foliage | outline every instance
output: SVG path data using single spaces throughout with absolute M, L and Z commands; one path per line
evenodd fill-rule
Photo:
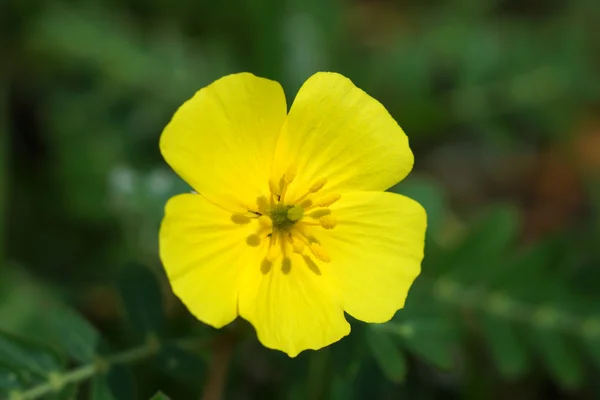
M 226 398 L 434 398 L 449 395 L 456 398 L 600 398 L 597 378 L 600 368 L 600 250 L 600 120 L 593 114 L 600 98 L 599 42 L 595 33 L 600 4 L 592 0 L 538 2 L 513 0 L 409 1 L 310 0 L 210 2 L 72 1 L 53 2 L 8 0 L 0 5 L 0 43 L 4 60 L 0 66 L 0 285 L 0 399 L 92 399 L 96 400 L 217 398 L 223 390 Z M 428 210 L 429 224 L 425 262 L 404 308 L 387 324 L 367 325 L 352 320 L 352 335 L 328 348 L 292 359 L 259 346 L 251 328 L 241 320 L 218 332 L 195 321 L 171 294 L 157 256 L 157 232 L 166 198 L 190 189 L 170 171 L 158 153 L 158 135 L 178 105 L 200 87 L 225 74 L 243 69 L 282 82 L 290 101 L 302 82 L 316 70 L 338 70 L 382 102 L 408 133 L 416 156 L 415 174 L 391 190 L 418 199 Z M 228 366 L 225 388 L 219 388 L 219 366 Z

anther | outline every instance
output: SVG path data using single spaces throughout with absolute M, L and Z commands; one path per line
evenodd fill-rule
M 261 241 L 260 237 L 256 234 L 250 234 L 246 239 L 246 243 L 250 246 L 254 247 L 259 246 Z
M 317 275 L 321 276 L 321 271 L 317 264 L 308 256 L 304 255 L 303 258 L 308 267 L 311 271 Z
M 269 181 L 269 186 L 270 192 L 274 195 L 279 196 L 280 192 L 280 189 L 278 183 L 277 183 L 272 179 L 270 180 Z
M 320 218 L 331 214 L 331 210 L 324 208 L 326 209 L 322 209 L 316 210 L 310 213 L 309 215 L 311 218 L 318 219 Z
M 321 217 L 319 220 L 321 226 L 326 229 L 332 229 L 336 226 L 337 222 L 335 218 L 329 215 L 328 215 Z
M 287 275 L 291 270 L 291 259 L 287 257 L 285 257 L 284 259 L 283 257 L 281 269 L 283 273 Z
M 251 222 L 251 219 L 248 217 L 242 214 L 238 213 L 231 215 L 231 221 L 235 223 L 236 224 L 247 224 Z
M 297 205 L 295 205 L 287 211 L 287 218 L 291 221 L 296 221 L 301 220 L 304 214 L 304 209 Z
M 258 218 L 258 221 L 261 227 L 261 228 L 268 229 L 272 228 L 273 225 L 272 220 L 272 219 L 264 215 L 262 215 L 262 216 Z
M 327 263 L 331 261 L 331 257 L 330 256 L 321 245 L 315 242 L 314 242 L 310 244 L 310 249 L 314 256 L 318 259 L 322 261 Z
M 266 259 L 272 262 L 276 260 L 278 257 L 280 253 L 280 250 L 276 245 L 272 244 L 269 249 L 267 253 Z
M 267 213 L 269 208 L 269 204 L 267 199 L 265 196 L 261 196 L 257 198 L 257 204 L 258 212 L 263 215 Z
M 305 199 L 299 204 L 302 208 L 306 209 L 312 206 L 313 205 L 313 201 L 310 199 Z
M 338 201 L 341 197 L 341 195 L 339 194 L 330 194 L 316 200 L 314 204 L 319 207 L 327 207 L 333 204 Z
M 300 240 L 293 240 L 292 243 L 293 251 L 298 254 L 302 254 L 304 250 L 305 246 L 305 244 Z
M 297 170 L 295 166 L 290 166 L 286 173 L 284 174 L 284 178 L 285 182 L 289 184 L 290 183 L 294 180 L 295 176 L 296 176 Z
M 266 259 L 264 259 L 261 264 L 260 271 L 261 269 L 261 273 L 265 274 L 269 273 L 272 267 L 272 262 Z
M 322 189 L 323 187 L 327 182 L 328 181 L 324 178 L 322 178 L 313 183 L 310 187 L 309 190 L 311 193 L 315 193 Z

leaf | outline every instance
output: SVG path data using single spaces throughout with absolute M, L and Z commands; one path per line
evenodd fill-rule
M 156 361 L 159 367 L 167 373 L 177 378 L 197 378 L 204 375 L 206 368 L 206 364 L 204 360 L 198 356 L 179 347 L 173 344 L 165 344 L 161 349 Z
M 440 233 L 446 215 L 447 207 L 445 195 L 444 191 L 438 182 L 434 180 L 421 177 L 411 177 L 391 188 L 390 191 L 412 198 L 421 204 L 425 209 L 427 213 L 427 234 L 435 237 Z
M 584 374 L 582 365 L 575 353 L 558 334 L 558 333 L 547 328 L 540 327 L 532 330 L 531 337 L 533 343 L 545 365 L 549 370 L 565 388 L 576 388 L 580 386 L 584 378 Z
M 481 318 L 481 327 L 483 336 L 489 347 L 492 356 L 501 374 L 507 378 L 514 379 L 521 377 L 526 373 L 530 365 L 530 360 L 526 352 L 523 342 L 519 340 L 514 328 L 508 321 L 494 315 L 484 314 Z
M 400 344 L 413 353 L 439 368 L 448 369 L 452 367 L 453 363 L 452 349 L 454 345 L 455 333 L 447 320 L 436 317 L 427 317 L 404 322 L 403 324 L 390 323 L 384 324 L 385 328 L 399 335 L 401 339 Z
M 76 400 L 79 392 L 79 386 L 76 384 L 70 384 L 63 388 L 56 396 L 56 400 Z
M 90 362 L 94 360 L 100 339 L 98 331 L 86 320 L 79 314 L 70 308 L 56 304 L 53 304 L 46 309 L 42 315 L 44 325 L 55 341 L 62 346 L 73 359 L 83 363 Z
M 596 317 L 590 317 L 584 321 L 582 325 L 582 333 L 584 337 L 582 344 L 587 352 L 590 356 L 592 360 L 596 363 L 597 367 L 600 368 L 600 318 Z
M 50 349 L 4 332 L 0 330 L 0 362 L 6 363 L 14 366 L 20 370 L 29 371 L 40 377 L 46 377 L 49 373 L 62 370 L 62 364 L 60 358 Z M 28 381 L 27 376 L 23 377 Z
M 331 386 L 331 393 L 329 398 L 333 400 L 350 400 L 354 398 L 353 383 L 347 380 L 346 380 L 339 376 L 334 376 Z
M 149 399 L 151 400 L 170 400 L 170 398 L 161 392 L 158 392 Z
M 390 335 L 376 328 L 370 328 L 367 333 L 367 343 L 383 374 L 392 382 L 399 383 L 403 381 L 406 373 L 406 362 L 404 356 L 397 345 L 395 344 Z
M 459 246 L 452 250 L 445 261 L 446 275 L 459 280 L 464 284 L 476 283 L 481 284 L 487 279 L 493 278 L 495 274 L 501 272 L 501 261 L 510 245 L 514 242 L 518 234 L 520 223 L 519 217 L 514 207 L 507 205 L 498 205 L 489 211 L 480 219 L 473 224 L 468 235 L 463 240 Z
M 136 388 L 133 373 L 130 367 L 123 365 L 113 365 L 110 369 L 106 377 L 109 388 L 115 400 L 128 400 L 137 398 L 136 395 Z
M 118 284 L 127 314 L 135 330 L 145 338 L 152 333 L 161 333 L 164 323 L 164 315 L 162 293 L 156 275 L 148 268 L 139 264 L 133 263 L 121 269 Z
M 93 379 L 91 384 L 90 393 L 90 400 L 116 400 L 112 393 L 108 385 L 107 380 L 105 376 L 98 376 Z
M 11 391 L 21 389 L 23 386 L 22 378 L 16 369 L 7 365 L 0 364 L 0 393 L 10 393 Z
M 0 262 L 4 263 L 5 247 L 5 235 L 7 224 L 5 220 L 7 209 L 8 200 L 9 176 L 10 170 L 9 166 L 10 144 L 9 139 L 11 136 L 9 130 L 9 115 L 8 86 L 2 81 L 0 81 Z

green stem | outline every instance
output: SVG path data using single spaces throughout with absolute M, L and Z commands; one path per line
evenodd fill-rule
M 69 384 L 79 383 L 96 375 L 104 373 L 112 367 L 116 365 L 133 363 L 149 357 L 156 354 L 160 349 L 160 344 L 155 336 L 151 336 L 144 344 L 107 357 L 100 357 L 92 363 L 84 365 L 64 374 L 56 373 L 50 375 L 47 381 L 23 392 L 14 392 L 9 399 L 14 400 L 30 400 L 37 399 L 45 395 L 59 391 Z
M 561 331 L 576 335 L 588 340 L 598 340 L 600 336 L 600 317 L 596 316 L 580 317 L 568 314 L 550 304 L 534 305 L 520 302 L 510 297 L 507 293 L 497 292 L 490 292 L 477 288 L 466 287 L 454 281 L 442 278 L 433 287 L 433 294 L 437 300 L 468 309 L 479 310 L 498 317 L 528 324 L 538 328 Z
M 210 364 L 208 377 L 201 398 L 203 400 L 221 400 L 224 396 L 225 386 L 228 372 L 237 338 L 227 334 L 222 334 L 215 339 L 212 346 L 213 350 L 212 358 Z
M 4 243 L 5 234 L 4 230 L 6 225 L 4 219 L 7 215 L 8 197 L 9 159 L 9 126 L 8 93 L 8 88 L 5 82 L 0 81 L 0 262 L 4 261 L 5 250 Z

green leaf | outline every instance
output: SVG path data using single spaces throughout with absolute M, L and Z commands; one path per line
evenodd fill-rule
M 131 368 L 125 365 L 113 365 L 110 369 L 106 377 L 110 390 L 116 400 L 128 400 L 137 398 L 136 393 L 136 389 L 134 377 Z
M 170 400 L 170 398 L 161 392 L 158 392 L 149 399 L 151 400 Z
M 165 344 L 161 349 L 157 357 L 157 363 L 159 367 L 167 373 L 177 378 L 196 378 L 204 375 L 206 368 L 206 364 L 204 360 L 198 356 L 183 349 L 173 344 Z
M 450 325 L 448 321 L 435 317 L 428 317 L 404 322 L 403 324 L 389 323 L 385 324 L 384 328 L 399 335 L 401 339 L 400 344 L 413 353 L 439 368 L 448 369 L 452 367 L 453 363 L 453 349 L 455 337 L 455 333 Z
M 351 381 L 346 380 L 339 376 L 334 376 L 331 386 L 331 393 L 329 398 L 332 400 L 350 400 L 354 398 L 353 385 Z
M 13 365 L 20 370 L 32 372 L 39 377 L 46 377 L 50 372 L 54 372 L 62 370 L 62 364 L 60 358 L 50 349 L 4 332 L 0 331 L 0 362 Z M 28 376 L 23 377 L 29 382 Z
M 138 264 L 131 264 L 121 269 L 118 284 L 127 314 L 135 330 L 145 338 L 152 333 L 161 333 L 164 323 L 164 308 L 161 290 L 156 274 L 146 267 Z
M 10 174 L 9 161 L 10 150 L 9 147 L 9 139 L 11 136 L 9 132 L 9 115 L 8 88 L 4 81 L 0 81 L 0 263 L 4 263 L 5 245 L 5 232 L 7 225 L 4 220 L 6 215 L 8 194 L 9 172 Z
M 530 365 L 530 361 L 523 343 L 517 335 L 513 326 L 506 320 L 494 315 L 484 314 L 481 318 L 481 327 L 483 336 L 487 342 L 492 356 L 501 374 L 507 378 L 514 379 L 521 377 L 526 373 Z
M 19 373 L 15 368 L 5 365 L 0 364 L 0 393 L 10 393 L 11 391 L 21 389 L 23 386 L 22 378 Z
M 56 342 L 61 345 L 74 360 L 84 363 L 93 361 L 96 354 L 97 347 L 100 340 L 100 336 L 97 330 L 86 320 L 79 314 L 70 308 L 56 304 L 51 304 L 44 312 L 42 316 L 44 325 L 49 333 Z
M 367 343 L 383 374 L 392 382 L 399 383 L 403 381 L 406 373 L 406 362 L 404 356 L 399 348 L 392 339 L 389 334 L 376 328 L 370 328 L 367 332 Z
M 93 379 L 91 384 L 90 393 L 90 400 L 116 400 L 112 393 L 109 387 L 107 380 L 105 376 L 98 376 Z
M 412 198 L 421 204 L 425 209 L 427 213 L 427 234 L 436 237 L 441 231 L 447 209 L 446 199 L 444 191 L 440 184 L 434 180 L 422 177 L 411 177 L 391 188 L 390 191 Z
M 590 357 L 596 364 L 599 369 L 600 367 L 600 318 L 596 317 L 590 317 L 584 321 L 581 328 L 584 339 L 582 344 L 585 350 L 590 356 Z
M 79 386 L 76 384 L 70 384 L 72 385 L 68 385 L 61 390 L 56 396 L 56 400 L 76 400 L 79 392 Z
M 581 362 L 575 353 L 558 333 L 547 328 L 540 327 L 532 330 L 531 337 L 533 344 L 547 368 L 565 388 L 576 388 L 580 386 L 583 380 L 584 376 L 583 368 Z
M 447 271 L 446 277 L 453 277 L 459 280 L 464 284 L 476 283 L 480 284 L 501 272 L 501 261 L 510 245 L 515 241 L 519 232 L 520 220 L 515 208 L 508 205 L 497 205 L 472 225 L 469 233 L 463 240 L 459 246 L 452 250 L 445 261 L 445 267 Z

